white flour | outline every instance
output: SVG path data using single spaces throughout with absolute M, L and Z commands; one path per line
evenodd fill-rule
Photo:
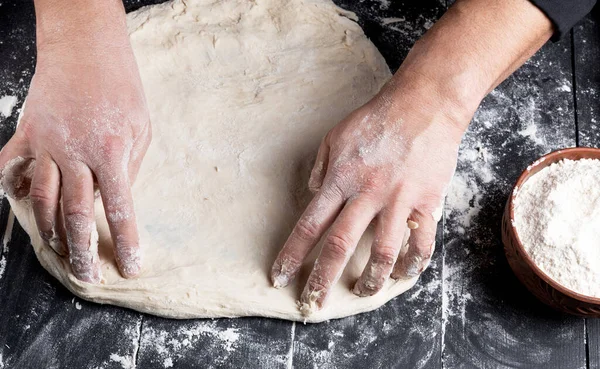
M 567 288 L 588 296 L 600 297 L 600 185 L 600 160 L 582 159 L 580 160 L 564 160 L 545 168 L 527 180 L 518 193 L 514 201 L 514 224 L 522 244 L 537 265 L 550 277 Z
M 0 97 L 0 117 L 9 117 L 12 115 L 12 111 L 17 102 L 18 101 L 16 96 L 2 96 L 4 97 Z

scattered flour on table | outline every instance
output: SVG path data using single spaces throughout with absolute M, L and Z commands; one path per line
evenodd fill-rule
M 132 362 L 131 357 L 127 356 L 121 356 L 114 353 L 110 355 L 110 359 L 111 361 L 119 363 L 122 367 L 124 369 L 133 369 L 136 365 Z
M 514 225 L 524 247 L 537 265 L 554 280 L 566 287 L 584 295 L 600 297 L 600 186 L 600 160 L 589 159 L 564 160 L 543 169 L 528 179 L 518 191 L 514 203 Z
M 13 109 L 17 103 L 18 100 L 16 96 L 15 96 L 5 95 L 7 96 L 0 97 L 0 117 L 4 117 L 6 118 L 11 116 L 12 114 Z
M 6 268 L 6 262 L 7 262 L 5 257 L 4 256 L 0 256 L 0 280 L 3 276 Z
M 6 269 L 7 259 L 7 254 L 9 250 L 8 244 L 11 240 L 14 223 L 15 217 L 14 219 L 14 214 L 11 209 L 9 214 L 2 242 L 2 247 L 0 250 L 0 280 L 4 274 Z
M 466 337 L 481 337 L 480 342 L 499 342 L 497 337 L 503 337 L 501 349 L 522 354 L 524 366 L 544 367 L 546 355 L 537 355 L 552 347 L 550 341 L 539 341 L 528 327 L 536 322 L 524 322 L 520 311 L 503 305 L 512 301 L 498 293 L 504 283 L 500 278 L 510 273 L 504 263 L 498 233 L 503 206 L 524 163 L 560 147 L 568 147 L 575 144 L 572 102 L 572 92 L 565 91 L 564 85 L 570 86 L 572 76 L 564 64 L 552 64 L 555 60 L 555 53 L 539 53 L 487 96 L 475 114 L 461 144 L 456 175 L 449 189 L 445 205 L 443 263 L 442 324 L 441 347 L 446 353 L 442 359 L 444 367 L 460 367 L 468 357 L 445 347 L 455 347 L 454 341 Z M 470 354 L 471 366 L 483 366 L 490 359 Z M 542 80 L 548 74 L 556 77 L 541 83 L 530 83 Z M 547 97 L 547 90 L 552 90 L 552 99 Z M 524 340 L 528 342 L 527 346 L 520 345 Z M 531 356 L 532 348 L 537 354 Z M 498 320 L 499 315 L 507 318 Z
M 197 349 L 197 343 L 201 344 L 207 354 L 214 358 L 215 364 L 223 365 L 232 353 L 236 351 L 237 343 L 241 336 L 239 329 L 230 327 L 226 328 L 219 327 L 216 321 L 203 321 L 195 323 L 187 324 L 173 331 L 168 331 L 150 328 L 145 331 L 140 344 L 148 351 L 149 350 L 157 354 L 165 369 L 175 366 L 177 359 L 186 357 Z M 209 339 L 211 344 L 207 346 L 204 339 Z
M 476 140 L 471 141 L 466 139 L 460 150 L 458 160 L 460 164 L 470 169 L 468 170 L 461 170 L 456 173 L 449 188 L 446 201 L 446 216 L 452 218 L 456 223 L 455 228 L 461 235 L 472 225 L 476 216 L 478 216 L 483 206 L 482 203 L 485 185 L 492 182 L 496 177 L 494 166 L 497 160 L 482 143 Z
M 118 351 L 110 354 L 108 360 L 105 360 L 97 365 L 89 368 L 94 369 L 104 369 L 108 367 L 115 367 L 111 363 L 118 363 L 122 369 L 132 369 L 136 368 L 138 345 L 139 338 L 141 330 L 141 319 L 139 319 L 136 325 L 126 327 L 123 332 L 123 337 L 125 338 L 125 342 L 120 342 L 114 347 L 121 347 Z M 127 338 L 132 343 L 132 347 L 127 344 Z M 74 298 L 71 303 L 78 304 Z
M 391 0 L 379 0 L 380 8 L 381 9 L 388 9 L 391 4 Z

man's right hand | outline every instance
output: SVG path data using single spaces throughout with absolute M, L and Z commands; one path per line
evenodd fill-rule
M 95 227 L 94 204 L 96 183 L 101 195 L 114 246 L 115 256 L 121 274 L 125 277 L 134 277 L 140 272 L 141 260 L 136 220 L 130 186 L 136 176 L 151 139 L 151 126 L 142 86 L 134 56 L 128 38 L 125 22 L 125 14 L 120 1 L 109 0 L 109 4 L 94 1 L 82 2 L 64 9 L 48 0 L 37 0 L 36 4 L 38 61 L 20 123 L 14 135 L 0 153 L 0 167 L 2 171 L 2 185 L 10 196 L 18 198 L 29 194 L 39 232 L 44 242 L 60 254 L 68 253 L 74 275 L 80 280 L 92 283 L 100 283 L 101 275 L 97 250 L 92 236 Z M 33 173 L 29 189 L 14 188 L 28 168 Z

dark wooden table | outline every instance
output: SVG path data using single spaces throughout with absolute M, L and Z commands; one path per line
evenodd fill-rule
M 548 43 L 531 60 L 485 99 L 464 139 L 455 180 L 438 230 L 437 249 L 432 265 L 416 287 L 374 312 L 315 325 L 305 325 L 277 320 L 256 318 L 178 321 L 162 319 L 116 307 L 98 305 L 75 298 L 39 266 L 25 233 L 18 225 L 6 228 L 10 211 L 5 199 L 0 206 L 0 229 L 9 229 L 11 241 L 1 246 L 0 273 L 0 368 L 259 368 L 600 368 L 600 320 L 570 317 L 555 312 L 537 302 L 515 279 L 505 260 L 500 239 L 500 223 L 502 207 L 518 174 L 536 157 L 563 146 L 600 146 L 600 98 L 600 32 L 598 16 L 592 13 L 559 43 Z M 365 31 L 395 71 L 414 42 L 448 8 L 446 1 L 338 0 L 338 5 L 356 12 Z M 0 0 L 0 96 L 15 95 L 21 106 L 34 70 L 35 54 L 34 12 L 31 0 Z M 4 145 L 14 130 L 17 113 L 6 119 L 0 116 L 0 143 Z M 128 11 L 156 1 L 126 1 Z

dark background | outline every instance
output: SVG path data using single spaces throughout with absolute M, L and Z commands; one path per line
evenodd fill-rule
M 600 368 L 600 320 L 570 317 L 550 310 L 532 298 L 513 276 L 504 257 L 500 237 L 500 222 L 503 205 L 519 172 L 540 155 L 562 147 L 600 145 L 598 121 L 600 78 L 600 32 L 597 13 L 580 22 L 561 42 L 547 44 L 531 60 L 485 99 L 464 139 L 455 180 L 462 185 L 451 191 L 438 231 L 437 248 L 431 268 L 427 270 L 416 287 L 376 311 L 316 325 L 305 325 L 277 320 L 254 318 L 180 321 L 163 319 L 120 308 L 93 304 L 76 298 L 39 266 L 25 233 L 15 224 L 11 241 L 0 247 L 0 368 L 230 368 Z M 443 14 L 448 5 L 446 1 L 338 0 L 339 5 L 357 13 L 367 36 L 377 45 L 393 71 L 398 67 L 414 42 Z M 30 0 L 0 0 L 0 96 L 17 95 L 21 106 L 34 70 L 35 58 L 34 8 Z M 0 144 L 7 142 L 15 128 L 17 113 L 6 119 L 0 116 Z M 5 199 L 0 206 L 0 229 L 5 229 L 10 209 Z M 157 1 L 125 1 L 128 11 Z M 404 21 L 384 25 L 383 18 L 398 17 Z

